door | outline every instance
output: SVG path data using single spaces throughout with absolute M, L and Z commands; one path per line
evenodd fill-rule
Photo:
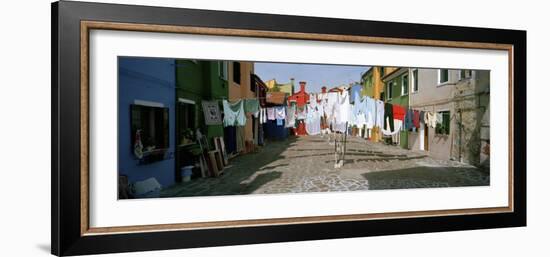
M 419 150 L 424 150 L 424 143 L 425 145 L 424 140 L 425 140 L 424 133 L 425 133 L 424 130 L 425 130 L 424 126 L 420 126 L 419 129 L 418 136 L 419 134 Z

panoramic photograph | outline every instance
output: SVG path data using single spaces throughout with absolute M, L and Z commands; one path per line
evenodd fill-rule
M 286 63 L 277 63 L 231 60 L 208 60 L 119 56 L 118 62 L 118 199 L 266 194 L 310 193 L 379 190 L 484 186 L 490 186 L 490 71 L 486 70 Z

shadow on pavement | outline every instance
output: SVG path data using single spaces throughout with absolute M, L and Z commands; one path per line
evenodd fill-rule
M 403 169 L 369 172 L 362 174 L 369 182 L 369 190 L 385 189 L 427 188 L 448 187 L 479 186 L 490 186 L 489 173 L 474 167 L 429 167 L 421 166 L 419 167 L 407 168 Z
M 294 145 L 297 140 L 295 137 L 289 137 L 286 140 L 265 142 L 270 145 L 263 148 L 257 152 L 242 155 L 231 159 L 229 165 L 224 169 L 224 173 L 220 177 L 210 178 L 199 178 L 186 183 L 179 183 L 163 190 L 160 197 L 210 196 L 219 195 L 227 195 L 248 194 L 259 188 L 263 185 L 281 177 L 282 172 L 274 171 L 262 173 L 261 171 L 271 169 L 289 164 L 268 165 L 283 158 L 282 153 L 288 148 Z
M 276 164 L 278 165 L 266 166 L 264 167 L 259 169 L 259 171 L 265 170 L 269 170 L 274 169 L 280 167 L 290 166 L 288 165 L 290 164 Z
M 255 177 L 253 181 L 249 183 L 247 183 L 247 186 L 239 193 L 244 194 L 248 194 L 252 193 L 256 190 L 258 189 L 265 184 L 271 181 L 278 179 L 282 176 L 282 172 L 278 171 L 272 171 L 272 172 L 260 174 L 259 175 Z

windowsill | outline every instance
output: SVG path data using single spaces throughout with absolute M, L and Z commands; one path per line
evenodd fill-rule
M 440 83 L 439 84 L 438 82 L 437 87 L 440 87 L 448 85 L 453 84 L 452 82 L 448 81 Z
M 138 158 L 136 157 L 137 162 L 138 160 L 138 165 L 146 165 L 166 160 L 166 153 L 168 152 L 169 148 L 158 148 L 160 149 L 155 149 L 147 151 L 142 152 L 142 158 Z
M 167 148 L 160 148 L 156 149 L 145 151 L 142 152 L 144 156 L 149 155 L 163 153 L 167 151 L 169 149 Z

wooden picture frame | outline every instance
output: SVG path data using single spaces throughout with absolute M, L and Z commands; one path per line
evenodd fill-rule
M 62 1 L 52 4 L 52 201 L 52 255 L 72 255 L 231 245 L 399 234 L 526 226 L 526 31 L 354 20 L 200 10 Z M 89 226 L 89 99 L 89 31 L 95 29 L 210 35 L 343 42 L 506 50 L 509 54 L 509 115 L 508 120 L 510 145 L 508 150 L 509 166 L 509 205 L 505 207 L 343 215 L 228 221 L 214 221 L 160 225 L 152 224 L 148 225 L 95 228 Z

